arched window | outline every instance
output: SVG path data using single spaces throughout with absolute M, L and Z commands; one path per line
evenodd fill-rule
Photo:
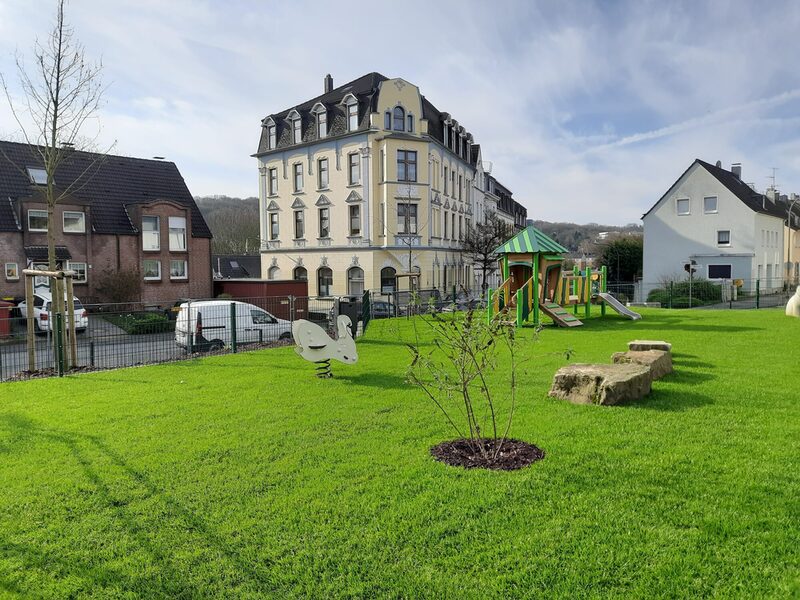
M 361 296 L 364 291 L 364 271 L 359 267 L 351 267 L 347 273 L 347 279 L 348 295 L 355 296 Z
M 299 266 L 294 269 L 293 274 L 293 279 L 297 281 L 307 281 L 308 277 L 307 272 L 307 268 Z
M 393 110 L 393 130 L 398 131 L 404 131 L 405 112 L 403 108 L 397 105 Z
M 268 270 L 268 279 L 271 280 L 275 280 L 280 279 L 280 268 L 277 266 L 271 266 Z
M 384 117 L 384 129 L 389 130 L 391 130 L 392 119 L 392 115 L 391 111 L 386 111 Z
M 396 274 L 396 270 L 391 267 L 384 267 L 381 271 L 380 275 L 381 277 L 381 293 L 391 293 L 395 291 L 396 279 L 395 281 Z
M 327 267 L 320 267 L 317 272 L 318 278 L 318 296 L 330 296 L 331 289 L 333 281 L 333 274 L 331 269 Z

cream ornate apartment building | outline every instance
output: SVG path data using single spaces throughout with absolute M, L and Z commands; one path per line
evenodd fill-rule
M 475 287 L 475 272 L 460 250 L 467 228 L 491 211 L 524 228 L 527 211 L 511 198 L 511 192 L 490 176 L 481 159 L 481 150 L 469 132 L 447 113 L 438 111 L 420 92 L 416 86 L 400 78 L 390 79 L 372 72 L 335 89 L 330 75 L 326 76 L 323 95 L 263 119 L 258 152 L 254 155 L 259 161 L 259 198 L 262 274 L 269 279 L 308 279 L 309 295 L 356 295 L 366 289 L 392 291 L 398 274 L 417 272 L 423 288 L 449 289 L 454 285 Z

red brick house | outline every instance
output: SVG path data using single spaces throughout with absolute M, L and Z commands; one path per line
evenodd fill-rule
M 211 233 L 175 164 L 171 162 L 73 151 L 55 175 L 55 186 L 68 193 L 55 209 L 58 267 L 76 270 L 75 293 L 85 304 L 104 300 L 98 288 L 108 273 L 134 272 L 140 280 L 140 297 L 128 300 L 157 304 L 168 304 L 183 297 L 204 298 L 212 295 Z M 47 215 L 42 182 L 46 180 L 41 160 L 26 144 L 0 141 L 0 268 L 0 296 L 24 296 L 23 268 L 47 265 Z

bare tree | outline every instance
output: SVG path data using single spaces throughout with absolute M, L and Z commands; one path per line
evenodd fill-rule
M 56 20 L 44 43 L 36 40 L 33 51 L 33 64 L 28 68 L 21 56 L 17 55 L 16 64 L 23 97 L 19 105 L 15 102 L 5 76 L 0 73 L 0 82 L 15 120 L 33 155 L 41 159 L 46 176 L 43 192 L 47 207 L 48 220 L 47 233 L 49 270 L 56 271 L 55 228 L 55 207 L 62 200 L 74 193 L 85 184 L 104 156 L 99 153 L 69 185 L 57 186 L 56 173 L 75 150 L 93 150 L 99 132 L 92 138 L 82 137 L 82 131 L 88 120 L 96 117 L 104 91 L 100 77 L 101 64 L 87 63 L 83 46 L 74 38 L 74 29 L 65 23 L 64 14 L 65 0 L 58 0 Z M 53 302 L 53 312 L 64 314 L 64 302 Z M 73 336 L 75 324 L 70 324 Z
M 483 223 L 476 223 L 467 229 L 463 245 L 463 253 L 469 257 L 475 264 L 480 265 L 482 273 L 481 293 L 485 296 L 487 288 L 487 276 L 497 269 L 498 256 L 494 251 L 509 238 L 512 232 L 511 226 L 500 218 L 494 213 L 489 213 Z

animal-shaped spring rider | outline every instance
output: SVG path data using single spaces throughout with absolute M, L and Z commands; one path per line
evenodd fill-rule
M 346 364 L 356 364 L 358 357 L 352 327 L 351 319 L 345 315 L 339 315 L 337 319 L 337 339 L 332 339 L 323 328 L 316 324 L 306 320 L 297 320 L 292 325 L 292 332 L 296 345 L 296 351 L 300 356 L 309 361 L 317 364 L 316 375 L 321 378 L 329 378 L 333 376 L 330 367 L 331 358 Z
M 787 316 L 791 316 L 800 318 L 800 286 L 798 286 L 795 293 L 789 300 L 787 304 L 785 313 Z

